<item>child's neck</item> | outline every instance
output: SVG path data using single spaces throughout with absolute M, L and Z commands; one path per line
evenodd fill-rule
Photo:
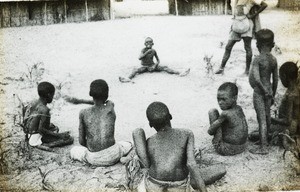
M 47 105 L 47 99 L 40 97 L 39 100 L 39 102 L 43 104 L 43 105 Z
M 271 52 L 271 48 L 267 46 L 264 46 L 260 48 L 260 53 L 263 54 L 267 54 Z
M 159 129 L 156 129 L 158 133 L 159 132 L 164 132 L 169 130 L 172 129 L 171 124 L 172 123 L 167 123 L 166 125 L 162 127 L 158 130 Z
M 94 99 L 94 105 L 97 106 L 104 106 L 105 102 L 106 101 Z

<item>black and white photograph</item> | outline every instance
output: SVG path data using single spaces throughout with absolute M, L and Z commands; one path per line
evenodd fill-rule
M 187 192 L 300 191 L 300 0 L 0 0 L 0 192 L 46 191 L 77 192 Z

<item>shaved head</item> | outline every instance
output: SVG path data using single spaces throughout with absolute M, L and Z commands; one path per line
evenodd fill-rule
M 153 127 L 159 129 L 167 124 L 172 118 L 169 112 L 169 110 L 167 106 L 164 103 L 160 102 L 152 102 L 148 107 L 146 111 L 146 114 L 151 127 Z

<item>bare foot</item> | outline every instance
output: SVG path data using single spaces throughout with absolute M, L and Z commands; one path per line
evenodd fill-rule
M 119 77 L 119 81 L 123 83 L 128 83 L 131 82 L 129 83 L 134 83 L 131 79 L 122 77 Z
M 224 74 L 224 68 L 220 67 L 215 73 L 216 74 Z
M 250 153 L 255 154 L 265 155 L 269 153 L 267 147 L 263 147 L 259 146 L 260 147 L 256 147 L 249 150 Z
M 181 77 L 188 75 L 190 72 L 190 68 L 185 71 L 179 74 L 180 78 Z

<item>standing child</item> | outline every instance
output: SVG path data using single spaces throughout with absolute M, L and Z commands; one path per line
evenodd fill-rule
M 223 84 L 219 87 L 217 97 L 220 108 L 223 110 L 220 115 L 217 109 L 213 109 L 209 111 L 210 126 L 208 130 L 208 134 L 215 136 L 212 141 L 215 149 L 219 154 L 224 155 L 233 155 L 241 153 L 245 150 L 247 145 L 248 129 L 247 123 L 242 108 L 236 103 L 238 94 L 238 90 L 237 86 L 233 83 L 228 82 Z
M 259 126 L 260 144 L 260 148 L 250 150 L 250 152 L 260 154 L 267 154 L 268 152 L 266 147 L 268 143 L 267 138 L 268 133 L 270 130 L 271 121 L 270 110 L 277 88 L 278 82 L 278 72 L 277 61 L 275 57 L 271 53 L 271 51 L 274 46 L 274 33 L 268 29 L 264 29 L 257 32 L 257 47 L 260 53 L 254 60 L 251 67 L 249 77 L 249 81 L 251 86 L 254 90 L 253 97 L 253 102 L 256 113 Z M 271 75 L 272 77 L 272 83 L 271 80 Z
M 137 69 L 134 69 L 132 73 L 130 74 L 128 78 L 120 77 L 119 78 L 120 81 L 124 83 L 125 82 L 131 82 L 132 79 L 138 74 L 144 73 L 147 72 L 155 72 L 155 71 L 159 72 L 164 71 L 170 74 L 174 74 L 182 76 L 186 76 L 190 71 L 190 69 L 188 69 L 185 71 L 181 73 L 166 66 L 160 66 L 160 61 L 156 51 L 151 47 L 154 45 L 152 38 L 148 37 L 145 40 L 145 48 L 143 48 L 139 57 L 139 60 L 141 60 L 141 65 L 143 66 Z M 156 60 L 156 63 L 154 62 L 154 56 Z
M 58 147 L 73 144 L 73 138 L 69 134 L 69 132 L 58 133 L 59 131 L 57 127 L 50 122 L 51 115 L 50 114 L 50 110 L 47 106 L 47 104 L 52 102 L 55 91 L 55 87 L 51 83 L 47 82 L 42 82 L 38 84 L 38 89 L 39 99 L 31 102 L 26 108 L 24 123 L 25 127 L 28 131 L 29 135 L 29 144 L 32 146 L 38 146 L 42 145 L 48 147 Z

